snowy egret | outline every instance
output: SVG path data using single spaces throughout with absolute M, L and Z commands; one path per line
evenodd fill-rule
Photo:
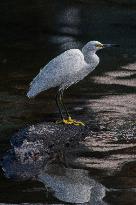
M 30 84 L 30 88 L 27 94 L 28 97 L 31 98 L 35 97 L 35 96 L 43 91 L 47 90 L 52 87 L 58 87 L 58 91 L 56 97 L 56 101 L 62 120 L 63 124 L 84 125 L 84 123 L 83 122 L 72 119 L 63 101 L 63 93 L 65 89 L 78 82 L 88 75 L 88 74 L 94 70 L 99 63 L 99 58 L 96 54 L 96 51 L 107 47 L 117 46 L 119 45 L 113 44 L 103 44 L 97 41 L 90 41 L 81 49 L 83 50 L 75 49 L 71 49 L 64 52 L 53 59 L 46 65 L 41 69 L 39 73 L 33 80 Z M 62 107 L 65 110 L 67 117 L 66 119 L 62 111 Z

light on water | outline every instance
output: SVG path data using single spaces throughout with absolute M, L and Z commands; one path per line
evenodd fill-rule
M 58 166 L 54 166 L 49 168 L 49 170 L 43 171 L 41 173 L 38 177 L 38 180 L 44 183 L 46 188 L 50 187 L 52 191 L 55 196 L 56 197 L 60 200 L 65 202 L 74 203 L 85 203 L 89 202 L 89 204 L 98 205 L 98 204 L 105 205 L 107 204 L 102 201 L 102 200 L 105 195 L 105 187 L 103 186 L 93 179 L 92 180 L 89 176 L 89 172 L 86 170 L 79 169 L 63 168 Z

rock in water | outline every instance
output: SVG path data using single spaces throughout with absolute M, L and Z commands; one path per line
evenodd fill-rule
M 62 161 L 64 165 L 68 164 L 68 167 L 88 169 L 92 171 L 97 170 L 108 176 L 114 173 L 119 172 L 126 163 L 131 163 L 136 160 L 136 128 L 135 123 L 133 119 L 118 119 L 110 120 L 110 119 L 103 121 L 101 117 L 101 124 L 96 121 L 90 121 L 87 126 L 83 127 L 78 127 L 70 125 L 57 125 L 53 123 L 48 123 L 44 122 L 24 128 L 12 136 L 11 141 L 12 148 L 3 158 L 2 162 L 2 166 L 4 170 L 6 176 L 10 178 L 21 179 L 28 179 L 33 178 L 37 179 L 37 177 L 42 170 L 46 170 L 49 164 L 53 164 L 54 161 L 58 162 Z
M 61 156 L 66 154 L 66 152 L 71 150 L 74 146 L 74 148 L 78 145 L 79 141 L 83 139 L 83 134 L 85 127 L 78 127 L 71 125 L 63 126 L 65 125 L 60 125 L 53 123 L 47 123 L 43 122 L 38 124 L 26 127 L 14 134 L 11 140 L 12 149 L 3 157 L 2 162 L 2 166 L 5 173 L 6 177 L 12 178 L 27 179 L 36 177 L 39 174 L 40 170 L 53 160 L 54 160 Z

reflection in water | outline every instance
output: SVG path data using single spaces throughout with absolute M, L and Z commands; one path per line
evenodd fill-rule
M 43 182 L 47 188 L 50 187 L 55 197 L 62 201 L 72 203 L 85 203 L 90 202 L 90 204 L 97 205 L 102 205 L 107 204 L 102 201 L 102 200 L 105 195 L 105 187 L 100 184 L 93 179 L 88 176 L 88 172 L 87 170 L 77 169 L 64 168 L 57 166 L 52 166 L 46 171 L 42 171 L 40 175 L 38 177 L 39 181 Z

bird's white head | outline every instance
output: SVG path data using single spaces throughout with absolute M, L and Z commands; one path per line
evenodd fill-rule
M 97 51 L 101 49 L 111 47 L 116 47 L 120 45 L 114 44 L 103 44 L 98 41 L 91 41 L 89 42 L 84 46 L 82 50 L 84 54 L 84 51 L 88 52 L 92 52 L 91 51 L 95 53 Z
M 102 49 L 103 48 L 103 44 L 97 41 L 91 41 L 89 42 L 84 46 L 82 50 L 84 54 L 85 53 L 94 52 L 94 53 L 98 50 Z

